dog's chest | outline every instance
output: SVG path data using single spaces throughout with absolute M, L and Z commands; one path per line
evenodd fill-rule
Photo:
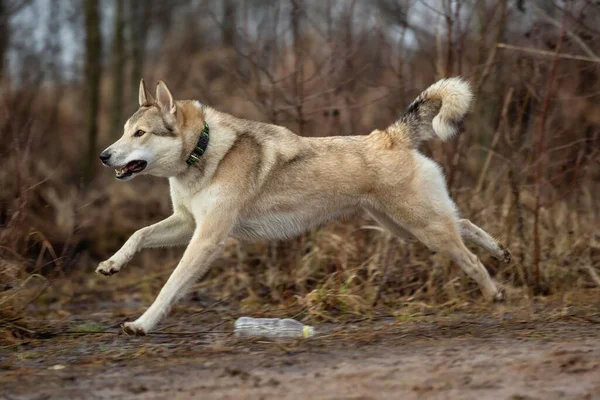
M 171 198 L 174 208 L 179 209 L 184 209 L 188 213 L 192 214 L 192 203 L 194 200 L 194 193 L 197 193 L 200 189 L 201 185 L 198 182 L 196 187 L 189 182 L 183 182 L 173 178 L 169 178 L 170 188 L 170 192 Z

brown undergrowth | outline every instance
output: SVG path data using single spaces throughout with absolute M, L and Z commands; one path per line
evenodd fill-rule
M 507 15 L 518 20 L 520 13 L 498 0 L 487 11 L 489 31 L 457 31 L 448 45 L 427 35 L 415 48 L 396 52 L 393 40 L 377 31 L 347 29 L 353 20 L 340 15 L 339 28 L 328 41 L 311 31 L 299 31 L 295 47 L 276 40 L 268 46 L 248 36 L 239 48 L 211 47 L 198 51 L 186 51 L 190 33 L 177 31 L 164 40 L 170 49 L 146 65 L 147 78 L 165 78 L 178 98 L 195 98 L 235 115 L 281 124 L 309 136 L 364 134 L 390 124 L 419 92 L 441 76 L 462 75 L 472 82 L 477 99 L 461 133 L 449 143 L 428 142 L 422 150 L 443 166 L 451 193 L 462 215 L 497 237 L 513 253 L 513 262 L 505 265 L 474 248 L 494 278 L 504 285 L 511 300 L 592 290 L 600 286 L 600 202 L 599 164 L 600 124 L 598 63 L 567 58 L 557 54 L 516 52 L 495 45 L 501 40 L 523 41 L 519 28 L 505 25 Z M 89 161 L 82 155 L 84 118 L 79 108 L 79 86 L 60 83 L 48 86 L 26 81 L 18 85 L 2 82 L 0 135 L 0 321 L 4 326 L 47 313 L 70 313 L 69 305 L 134 296 L 138 311 L 152 300 L 180 257 L 181 250 L 146 250 L 136 257 L 127 269 L 109 280 L 92 275 L 97 263 L 109 257 L 137 229 L 167 216 L 170 211 L 167 183 L 156 178 L 139 178 L 128 184 L 115 182 L 108 171 L 98 169 L 94 181 L 81 182 L 82 165 Z M 482 302 L 478 288 L 452 263 L 416 243 L 407 243 L 386 233 L 364 215 L 356 215 L 284 242 L 256 244 L 228 242 L 223 255 L 192 297 L 227 300 L 246 312 L 293 312 L 315 319 L 364 318 L 383 308 L 407 311 Z M 110 77 L 104 75 L 98 148 L 102 148 L 121 134 L 109 131 Z M 524 45 L 541 46 L 541 33 L 531 31 Z M 577 42 L 564 42 L 559 51 L 571 54 L 580 51 Z M 546 44 L 557 43 L 561 29 L 547 29 Z M 448 15 L 449 30 L 460 29 Z M 586 28 L 568 24 L 568 32 Z M 543 147 L 535 147 L 543 130 Z M 593 31 L 588 42 L 597 47 Z M 125 115 L 135 108 L 129 102 Z

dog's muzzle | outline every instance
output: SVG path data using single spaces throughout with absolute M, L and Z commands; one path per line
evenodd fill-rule
M 104 165 L 107 166 L 111 166 L 108 164 L 111 157 L 111 153 L 105 150 L 100 154 L 99 158 Z

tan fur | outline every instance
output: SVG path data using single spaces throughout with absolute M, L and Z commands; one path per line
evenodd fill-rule
M 366 136 L 310 138 L 300 137 L 283 127 L 236 118 L 195 102 L 183 101 L 175 102 L 164 83 L 159 83 L 155 103 L 148 105 L 149 97 L 142 82 L 140 86 L 140 109 L 125 126 L 124 136 L 105 151 L 117 160 L 107 164 L 118 167 L 134 159 L 130 154 L 147 156 L 148 166 L 141 173 L 169 177 L 174 214 L 165 220 L 136 232 L 114 256 L 99 265 L 96 272 L 107 275 L 115 274 L 140 248 L 188 244 L 181 261 L 151 306 L 139 319 L 124 326 L 126 333 L 144 334 L 155 327 L 178 298 L 207 271 L 228 236 L 244 240 L 272 240 L 291 237 L 345 214 L 365 210 L 394 234 L 418 240 L 455 261 L 477 282 L 487 297 L 499 300 L 502 294 L 477 257 L 466 248 L 462 239 L 466 239 L 490 251 L 494 256 L 509 261 L 509 253 L 485 232 L 468 221 L 459 219 L 456 207 L 448 195 L 441 170 L 437 164 L 417 151 L 415 147 L 420 140 L 434 135 L 426 131 L 427 125 L 439 136 L 447 137 L 468 107 L 470 92 L 464 82 L 447 80 L 432 86 L 419 97 L 420 105 L 409 109 L 405 116 L 385 130 L 376 130 Z M 185 162 L 195 145 L 206 120 L 210 128 L 210 141 L 206 152 L 197 164 L 188 167 Z M 174 136 L 157 135 L 152 130 L 163 130 L 170 126 Z M 142 137 L 132 136 L 140 128 L 148 132 Z M 435 127 L 430 121 L 438 118 Z

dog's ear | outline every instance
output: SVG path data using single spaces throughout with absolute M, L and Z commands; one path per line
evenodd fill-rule
M 146 107 L 150 106 L 154 104 L 154 100 L 151 94 L 147 91 L 144 80 L 142 79 L 141 78 L 139 89 L 139 106 L 142 107 Z
M 173 97 L 167 86 L 164 81 L 160 80 L 159 79 L 157 87 L 156 92 L 157 103 L 161 109 L 165 113 L 169 113 L 174 115 L 176 112 L 176 105 Z

